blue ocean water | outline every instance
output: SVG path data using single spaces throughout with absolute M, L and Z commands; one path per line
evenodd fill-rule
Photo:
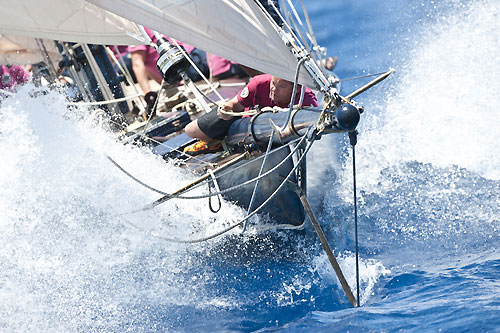
M 0 209 L 0 331 L 182 332 L 297 331 L 500 331 L 500 154 L 495 144 L 500 141 L 500 124 L 497 120 L 500 64 L 500 6 L 498 1 L 412 1 L 386 2 L 363 0 L 357 2 L 305 0 L 318 41 L 340 59 L 335 72 L 343 79 L 394 69 L 396 74 L 356 99 L 365 107 L 356 152 L 359 218 L 361 308 L 351 308 L 310 225 L 304 233 L 251 231 L 243 237 L 237 232 L 201 244 L 183 245 L 168 243 L 162 237 L 194 238 L 215 232 L 244 216 L 243 210 L 227 202 L 217 216 L 210 212 L 205 201 L 178 200 L 145 213 L 120 215 L 157 199 L 157 195 L 131 181 L 108 162 L 107 153 L 138 178 L 165 191 L 173 191 L 196 177 L 152 155 L 147 149 L 119 144 L 98 116 L 88 119 L 88 110 L 67 111 L 62 93 L 33 94 L 30 87 L 22 88 L 16 96 L 3 101 L 0 110 Z M 351 153 L 346 136 L 330 136 L 316 143 L 308 163 L 311 201 L 350 286 L 356 287 L 355 272 Z M 342 92 L 346 95 L 371 79 L 342 82 Z

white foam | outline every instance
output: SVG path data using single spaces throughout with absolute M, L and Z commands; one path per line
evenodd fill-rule
M 374 293 L 374 287 L 381 277 L 388 275 L 390 272 L 382 263 L 376 260 L 359 258 L 360 299 L 361 299 L 360 305 L 365 304 Z M 342 287 L 332 267 L 326 254 L 325 253 L 321 253 L 313 259 L 314 265 L 312 269 L 320 275 L 322 282 L 336 283 L 342 298 L 346 297 L 342 289 Z M 356 259 L 355 255 L 349 252 L 347 252 L 336 258 L 344 276 L 355 298 L 357 294 L 356 269 Z
M 216 301 L 204 293 L 196 283 L 185 280 L 185 272 L 194 264 L 190 258 L 200 245 L 189 246 L 169 243 L 151 237 L 152 233 L 187 239 L 200 237 L 220 230 L 244 216 L 240 208 L 224 201 L 221 212 L 216 215 L 210 212 L 205 201 L 176 200 L 168 202 L 148 212 L 123 216 L 118 214 L 136 209 L 159 198 L 160 195 L 142 187 L 121 172 L 105 158 L 107 153 L 132 174 L 146 183 L 167 192 L 177 190 L 197 177 L 166 162 L 147 150 L 133 146 L 126 146 L 116 141 L 115 136 L 86 109 L 68 112 L 63 94 L 53 91 L 43 94 L 32 86 L 26 85 L 14 96 L 2 101 L 0 112 L 0 153 L 3 159 L 0 165 L 0 238 L 2 245 L 0 252 L 0 315 L 6 328 L 11 331 L 41 330 L 72 331 L 102 325 L 110 329 L 134 317 L 134 300 L 144 299 L 154 305 L 158 302 L 199 306 L 232 302 L 223 298 Z M 124 302 L 133 304 L 127 311 L 120 305 Z M 139 231 L 128 226 L 127 221 L 141 227 Z M 203 194 L 207 189 L 201 188 L 194 193 Z M 211 272 L 203 272 L 207 278 Z
M 408 62 L 395 64 L 397 71 L 393 78 L 388 79 L 394 86 L 388 90 L 390 86 L 387 82 L 381 95 L 372 97 L 373 105 L 366 105 L 366 119 L 362 124 L 356 152 L 359 184 L 362 189 L 370 192 L 380 190 L 381 181 L 380 170 L 410 161 L 422 162 L 445 168 L 451 165 L 457 165 L 489 179 L 500 179 L 500 156 L 496 142 L 500 142 L 500 123 L 498 119 L 500 82 L 497 77 L 500 72 L 500 8 L 497 1 L 478 1 L 470 4 L 470 7 L 440 16 L 434 25 L 425 27 L 420 34 L 415 36 L 407 56 Z M 349 157 L 342 178 L 350 182 L 351 162 Z M 346 193 L 347 201 L 350 194 Z

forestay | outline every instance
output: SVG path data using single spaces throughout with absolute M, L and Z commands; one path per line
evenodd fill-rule
M 9 36 L 20 36 L 51 39 L 64 41 L 102 44 L 121 45 L 142 44 L 136 39 L 129 34 L 141 36 L 140 32 L 135 24 L 119 16 L 109 12 L 83 0 L 0 0 L 0 33 Z
M 209 52 L 255 69 L 293 81 L 297 65 L 297 61 L 274 28 L 271 21 L 262 13 L 258 5 L 252 0 L 104 0 L 88 0 L 89 2 L 118 15 Z M 306 71 L 302 69 L 299 81 L 313 88 L 314 83 Z

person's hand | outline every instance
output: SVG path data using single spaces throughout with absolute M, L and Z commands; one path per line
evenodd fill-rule
M 221 106 L 217 109 L 217 114 L 220 119 L 225 120 L 229 120 L 234 117 L 226 114 L 221 111 L 231 111 L 230 107 L 226 104 L 225 104 Z

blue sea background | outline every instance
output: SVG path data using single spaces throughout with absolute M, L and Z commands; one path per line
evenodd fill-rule
M 172 244 L 162 237 L 196 238 L 216 232 L 245 216 L 241 208 L 226 202 L 217 216 L 208 210 L 206 201 L 173 200 L 157 209 L 137 214 L 123 214 L 159 198 L 124 175 L 106 159 L 106 153 L 141 180 L 169 192 L 196 178 L 173 164 L 162 161 L 145 148 L 119 144 L 99 116 L 88 119 L 88 109 L 66 110 L 63 93 L 33 94 L 29 85 L 2 102 L 0 112 L 0 212 L 0 331 L 89 332 L 247 332 L 251 331 L 320 332 L 397 331 L 500 332 L 500 124 L 498 120 L 500 81 L 500 3 L 496 1 L 335 1 L 305 0 L 317 40 L 339 59 L 335 72 L 342 80 L 342 94 L 350 93 L 372 79 L 344 80 L 393 68 L 397 71 L 387 80 L 359 96 L 356 101 L 366 108 L 360 123 L 356 157 L 359 212 L 360 308 L 350 306 L 310 224 L 304 232 L 249 232 L 242 236 L 237 231 L 197 245 Z M 356 296 L 351 151 L 346 135 L 332 135 L 317 142 L 308 160 L 309 198 L 350 286 Z

